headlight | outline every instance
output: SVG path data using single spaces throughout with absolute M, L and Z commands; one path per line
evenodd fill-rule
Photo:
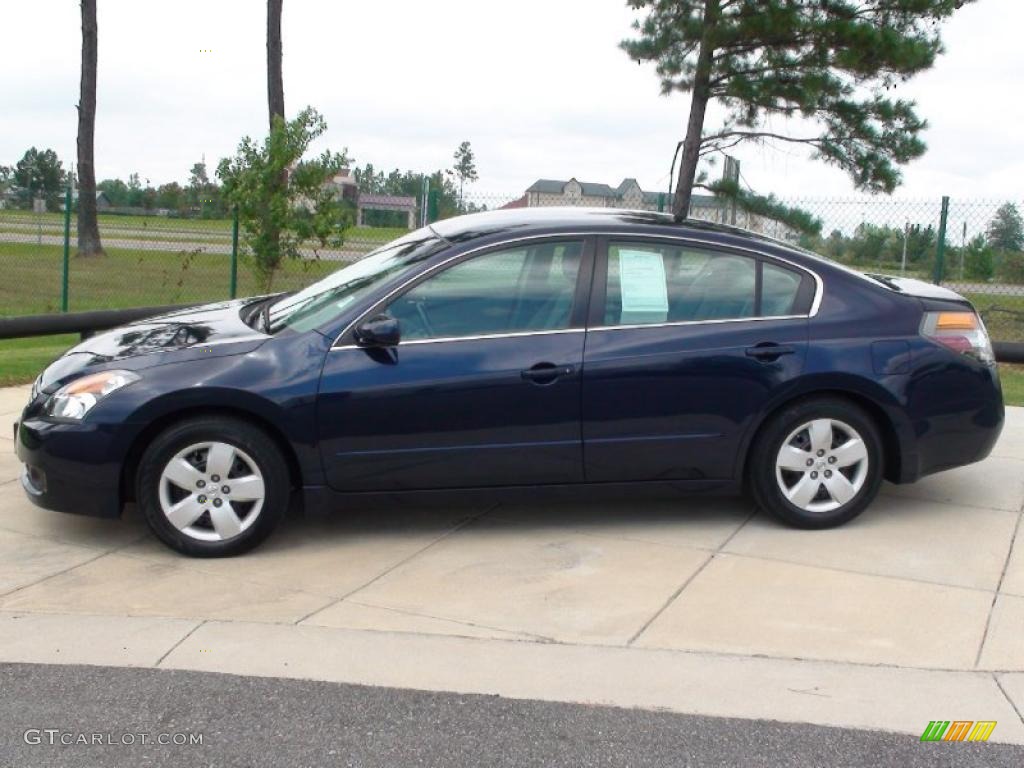
M 71 382 L 53 394 L 47 402 L 45 408 L 47 414 L 56 417 L 80 420 L 99 402 L 109 394 L 138 380 L 140 376 L 129 371 L 111 370 L 86 376 Z

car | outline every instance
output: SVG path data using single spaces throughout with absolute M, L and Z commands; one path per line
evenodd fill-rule
M 986 327 L 969 302 L 952 291 L 914 280 L 861 274 L 796 247 L 742 230 L 653 213 L 597 209 L 549 208 L 487 212 L 444 220 L 410 233 L 300 291 L 206 305 L 136 322 L 85 340 L 44 369 L 15 428 L 24 490 L 42 508 L 116 518 L 133 501 L 158 539 L 183 554 L 202 557 L 241 554 L 269 536 L 293 500 L 313 511 L 341 509 L 359 497 L 423 492 L 450 493 L 595 486 L 631 489 L 638 483 L 692 492 L 749 493 L 758 507 L 799 528 L 827 528 L 852 520 L 872 502 L 884 479 L 899 484 L 987 457 L 1001 432 L 1005 409 Z

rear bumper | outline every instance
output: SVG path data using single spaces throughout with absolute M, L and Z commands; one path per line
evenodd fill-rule
M 968 376 L 962 368 L 920 383 L 911 412 L 916 440 L 915 460 L 905 469 L 910 481 L 930 474 L 983 460 L 990 454 L 1000 437 L 1004 422 L 1005 412 L 997 371 L 993 368 L 983 372 L 974 369 Z
M 36 505 L 46 509 L 68 513 L 110 518 L 120 516 L 122 507 L 120 488 L 120 462 L 111 460 L 113 436 L 101 427 L 89 424 L 56 423 L 37 419 L 30 419 L 20 423 L 15 438 L 15 452 L 24 465 L 21 474 L 21 484 L 28 498 Z

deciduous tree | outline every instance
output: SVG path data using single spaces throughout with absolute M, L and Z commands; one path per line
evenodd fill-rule
M 986 236 L 989 246 L 996 249 L 1006 251 L 1017 251 L 1024 250 L 1024 222 L 1016 206 L 1011 203 L 1005 203 L 999 208 L 987 227 Z
M 15 165 L 13 173 L 13 183 L 28 195 L 29 205 L 33 198 L 41 197 L 46 200 L 48 209 L 57 210 L 59 199 L 67 177 L 57 154 L 51 149 L 39 150 L 32 146 Z
M 276 120 L 267 138 L 261 143 L 246 137 L 242 140 L 234 157 L 222 160 L 217 170 L 226 200 L 237 207 L 246 245 L 251 252 L 255 274 L 261 290 L 270 290 L 275 272 L 284 258 L 300 258 L 300 245 L 307 241 L 317 242 L 321 247 L 340 245 L 345 228 L 351 224 L 352 217 L 350 207 L 338 198 L 336 190 L 327 184 L 340 169 L 348 164 L 347 150 L 340 153 L 324 152 L 317 159 L 302 160 L 310 144 L 327 129 L 323 119 L 313 108 L 306 108 L 292 121 Z

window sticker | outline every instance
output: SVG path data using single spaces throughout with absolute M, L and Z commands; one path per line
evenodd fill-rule
M 669 309 L 665 268 L 662 254 L 658 252 L 621 249 L 619 253 L 621 302 L 621 312 L 667 313 Z

